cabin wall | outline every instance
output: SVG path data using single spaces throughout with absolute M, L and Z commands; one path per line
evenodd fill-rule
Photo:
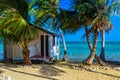
M 9 43 L 5 46 L 7 46 L 7 57 L 8 59 L 12 58 L 12 47 L 13 49 L 12 45 L 13 47 L 12 43 Z
M 9 42 L 7 45 L 7 58 L 10 59 L 23 59 L 22 48 L 22 47 L 20 43 L 15 44 L 17 43 Z M 30 57 L 38 55 L 41 55 L 41 46 L 42 48 L 41 43 L 41 35 L 48 35 L 48 39 L 50 40 L 50 38 L 51 35 L 46 33 L 42 31 L 40 31 L 40 33 L 38 34 L 40 34 L 38 38 L 39 39 L 36 39 L 30 42 L 29 48 L 30 50 Z M 50 48 L 49 49 L 49 54 L 51 54 Z M 51 46 L 50 43 L 50 42 L 49 40 L 49 47 Z
M 53 48 L 53 36 L 50 36 L 49 39 L 49 49 L 50 57 L 54 57 Z
M 41 45 L 40 47 L 40 38 L 39 38 L 35 40 L 30 42 L 29 51 L 30 49 L 30 56 L 28 57 L 37 56 L 35 55 L 40 55 L 41 54 L 40 49 Z
M 16 44 L 14 44 L 13 47 L 12 51 L 13 49 L 13 56 L 15 60 L 16 58 L 19 59 L 23 59 L 22 51 L 22 47 L 20 43 Z
M 20 43 L 16 43 L 18 44 L 11 42 L 10 41 L 7 45 L 7 57 L 8 59 L 19 58 L 19 59 L 23 58 L 22 52 L 22 48 Z
M 50 49 L 50 57 L 54 59 L 57 59 L 55 58 L 59 59 L 59 55 L 55 55 L 58 54 L 59 54 L 59 39 L 55 36 L 50 36 L 50 47 L 49 45 Z

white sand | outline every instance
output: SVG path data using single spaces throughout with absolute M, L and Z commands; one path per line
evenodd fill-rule
M 120 80 L 120 66 L 115 67 L 117 68 L 112 69 L 111 67 L 107 67 L 107 71 L 106 69 L 102 69 L 103 67 L 102 68 L 98 66 L 96 66 L 86 67 L 82 68 L 79 70 L 72 69 L 72 67 L 68 65 L 61 65 L 63 64 L 57 65 L 53 65 L 41 64 L 33 65 L 33 67 L 18 65 L 8 64 L 10 65 L 5 65 L 1 63 L 0 66 L 0 73 L 2 76 L 7 75 L 5 76 L 10 76 L 11 78 L 11 80 Z M 87 69 L 85 70 L 84 68 L 85 68 Z M 93 70 L 88 70 L 91 69 Z M 79 69 L 79 66 L 78 67 Z

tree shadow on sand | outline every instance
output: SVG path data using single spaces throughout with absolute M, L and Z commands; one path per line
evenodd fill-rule
M 118 76 L 114 75 L 101 72 L 94 71 L 88 70 L 86 70 L 90 72 L 102 74 L 108 76 L 116 78 L 119 78 L 120 80 L 120 76 Z
M 60 76 L 62 74 L 60 73 L 65 73 L 65 71 L 63 71 L 53 66 L 54 65 L 48 65 L 44 64 L 41 66 L 40 73 L 41 73 L 46 76 L 50 76 L 48 77 L 55 76 Z
M 117 76 L 109 73 L 108 75 L 108 73 L 100 72 L 99 72 L 95 70 L 96 71 L 88 69 L 87 69 L 82 65 L 81 64 L 83 63 L 79 64 L 72 64 L 74 63 L 70 64 L 72 63 L 65 64 L 67 63 L 59 65 L 59 66 L 63 67 L 64 66 L 68 66 L 66 67 L 73 69 L 73 66 L 77 66 L 75 67 L 78 68 L 81 70 L 85 70 L 90 72 L 102 74 L 108 76 L 116 78 L 119 78 L 120 80 L 120 76 Z M 115 68 L 115 66 L 118 67 L 118 65 L 114 65 L 114 66 Z M 113 66 L 113 65 L 111 66 L 112 68 Z M 118 71 L 120 71 L 119 69 Z
M 49 80 L 58 80 L 54 78 L 51 78 L 50 76 L 60 75 L 60 73 L 65 71 L 63 71 L 51 66 L 52 65 L 40 64 L 41 69 L 40 69 L 41 74 L 43 74 L 43 75 L 38 75 L 33 73 L 29 73 L 29 72 L 23 72 L 23 71 L 19 71 L 12 68 L 19 68 L 18 65 L 15 64 L 0 64 L 0 68 L 5 70 L 9 70 L 9 71 L 15 72 L 15 73 L 25 74 L 25 75 L 29 75 L 30 76 L 40 77 L 40 80 L 41 78 L 44 78 L 44 79 L 49 79 Z M 45 71 L 47 71 L 45 72 Z M 22 66 L 22 65 L 21 66 Z M 34 67 L 35 68 L 35 67 Z M 43 70 L 42 70 L 43 69 Z M 47 73 L 46 73 L 47 72 Z

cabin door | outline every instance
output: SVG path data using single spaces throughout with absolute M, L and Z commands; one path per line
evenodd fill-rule
M 43 57 L 45 53 L 47 58 L 49 55 L 49 36 L 47 35 L 41 35 L 41 56 Z
M 41 35 L 41 55 L 43 58 L 44 54 L 44 41 L 45 43 L 44 39 L 44 35 Z
M 46 55 L 48 58 L 49 54 L 49 39 L 48 35 L 44 36 L 46 37 Z

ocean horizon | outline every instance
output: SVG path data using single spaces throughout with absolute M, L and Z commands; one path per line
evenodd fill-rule
M 67 56 L 70 61 L 75 61 L 79 62 L 83 61 L 89 56 L 90 52 L 89 47 L 88 49 L 88 44 L 84 41 L 68 41 L 66 42 L 67 52 Z M 120 62 L 120 41 L 106 41 L 105 44 L 105 59 L 108 61 L 113 61 Z M 3 60 L 4 56 L 3 47 L 3 43 L 4 42 L 0 41 L 0 60 Z M 64 53 L 63 49 L 63 45 L 61 41 L 60 44 L 60 54 L 59 56 L 61 61 L 63 57 L 63 51 Z M 97 51 L 96 51 L 98 56 L 100 55 L 101 49 L 101 42 L 98 42 L 97 47 Z

